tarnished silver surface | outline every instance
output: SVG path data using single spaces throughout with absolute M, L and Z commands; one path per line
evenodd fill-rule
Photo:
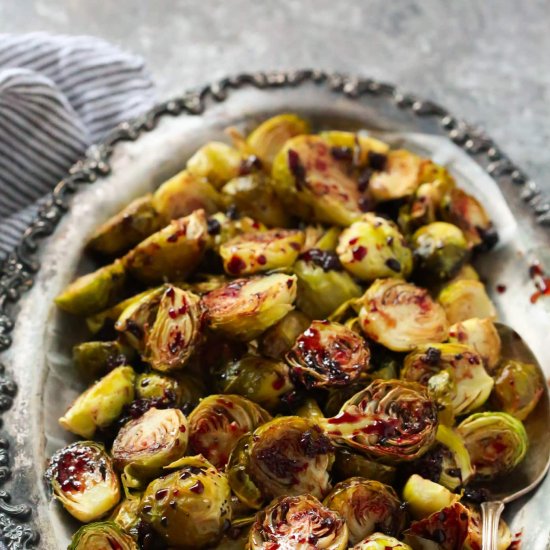
M 534 291 L 528 267 L 537 257 L 543 264 L 549 261 L 550 229 L 537 221 L 537 208 L 520 197 L 531 188 L 527 179 L 488 138 L 434 104 L 403 94 L 387 84 L 308 71 L 304 72 L 245 75 L 223 81 L 163 105 L 139 121 L 117 131 L 107 143 L 96 148 L 53 195 L 40 220 L 34 224 L 0 282 L 0 346 L 7 348 L 0 357 L 19 388 L 12 407 L 3 415 L 11 451 L 11 492 L 14 503 L 30 505 L 34 512 L 4 513 L 0 495 L 0 539 L 13 532 L 11 548 L 37 547 L 36 532 L 41 536 L 40 548 L 64 548 L 74 526 L 56 504 L 51 504 L 41 481 L 44 464 L 53 449 L 69 440 L 57 425 L 57 419 L 82 385 L 71 370 L 70 347 L 81 335 L 72 320 L 54 310 L 52 299 L 75 275 L 88 267 L 82 257 L 83 244 L 96 226 L 136 196 L 150 190 L 183 167 L 188 156 L 206 140 L 223 138 L 223 129 L 229 125 L 248 128 L 272 113 L 291 110 L 310 118 L 315 126 L 373 130 L 442 158 L 461 182 L 472 189 L 489 206 L 502 237 L 501 245 L 478 265 L 504 322 L 515 328 L 531 347 L 549 376 L 550 364 L 546 341 L 550 330 L 549 299 L 531 304 L 529 298 Z M 549 478 L 533 496 L 509 507 L 513 531 L 523 530 L 524 549 L 545 550 L 550 539 L 550 523 L 545 519 L 550 487 Z M 1 393 L 11 399 L 15 390 L 6 383 Z M 494 291 L 497 284 L 505 284 L 508 290 L 501 294 Z M 34 280 L 32 288 L 18 299 L 19 293 Z M 55 230 L 54 234 L 42 243 L 43 234 Z

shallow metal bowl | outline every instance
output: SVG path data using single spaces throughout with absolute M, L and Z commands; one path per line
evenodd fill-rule
M 549 300 L 542 299 L 533 305 L 528 297 L 535 291 L 528 267 L 537 259 L 544 265 L 550 258 L 549 204 L 542 199 L 535 185 L 509 161 L 491 139 L 437 105 L 399 92 L 393 86 L 368 80 L 312 71 L 243 75 L 224 80 L 161 105 L 137 121 L 119 127 L 105 143 L 94 148 L 58 186 L 29 229 L 19 247 L 6 264 L 0 282 L 0 359 L 5 368 L 0 373 L 0 409 L 3 413 L 3 433 L 0 442 L 0 538 L 0 548 L 65 548 L 75 526 L 49 497 L 42 482 L 43 468 L 52 451 L 70 439 L 57 425 L 57 419 L 83 385 L 71 367 L 70 352 L 72 344 L 83 336 L 81 329 L 52 306 L 52 299 L 76 274 L 90 268 L 82 256 L 83 245 L 95 227 L 136 196 L 151 190 L 182 168 L 190 154 L 208 139 L 224 139 L 223 129 L 230 125 L 248 129 L 268 115 L 283 111 L 297 112 L 309 118 L 317 128 L 366 129 L 419 151 L 448 165 L 461 184 L 478 196 L 493 216 L 501 237 L 500 245 L 477 265 L 498 308 L 501 320 L 515 328 L 525 339 L 550 375 L 550 358 L 546 341 L 550 332 Z M 523 530 L 523 548 L 544 550 L 550 541 L 550 523 L 547 519 L 550 484 L 549 477 L 536 493 L 509 508 L 508 517 L 514 533 Z M 497 285 L 506 285 L 506 292 L 497 293 Z

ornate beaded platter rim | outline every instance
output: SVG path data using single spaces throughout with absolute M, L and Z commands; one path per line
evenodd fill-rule
M 72 196 L 80 189 L 110 174 L 113 156 L 119 143 L 132 142 L 155 129 L 162 118 L 184 115 L 198 117 L 241 90 L 290 90 L 308 86 L 323 89 L 335 97 L 360 104 L 364 100 L 374 98 L 390 110 L 401 111 L 419 120 L 428 120 L 447 138 L 476 160 L 498 184 L 508 201 L 513 201 L 514 214 L 520 219 L 530 245 L 530 261 L 537 259 L 544 263 L 547 258 L 536 256 L 548 240 L 548 227 L 550 223 L 550 204 L 537 187 L 499 148 L 485 133 L 452 115 L 439 105 L 399 91 L 395 86 L 368 79 L 310 70 L 297 71 L 244 74 L 224 79 L 161 104 L 134 121 L 120 125 L 103 143 L 92 147 L 85 158 L 74 166 L 67 177 L 56 186 L 26 231 L 16 250 L 7 258 L 0 274 L 0 351 L 7 352 L 0 355 L 0 412 L 7 416 L 7 430 L 3 426 L 0 444 L 0 548 L 20 549 L 42 547 L 35 511 L 41 504 L 41 497 L 33 486 L 24 486 L 25 468 L 32 456 L 30 444 L 18 430 L 23 408 L 29 403 L 29 397 L 17 391 L 17 385 L 10 371 L 9 349 L 12 345 L 20 300 L 33 285 L 40 272 L 40 244 L 55 231 L 69 207 Z M 4 488 L 11 476 L 10 489 Z

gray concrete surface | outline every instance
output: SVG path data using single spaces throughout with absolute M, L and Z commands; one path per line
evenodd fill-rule
M 140 54 L 146 59 L 158 85 L 159 97 L 165 98 L 187 88 L 229 74 L 245 70 L 310 67 L 332 69 L 369 76 L 397 83 L 407 90 L 438 101 L 459 115 L 484 127 L 518 163 L 543 186 L 550 190 L 550 3 L 546 0 L 147 0 L 0 0 L 0 32 L 22 32 L 40 30 L 62 33 L 98 35 Z

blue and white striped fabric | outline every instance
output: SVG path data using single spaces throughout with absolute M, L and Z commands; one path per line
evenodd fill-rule
M 33 33 L 25 35 L 0 34 L 0 265 L 8 252 L 16 243 L 35 212 L 40 198 L 53 188 L 90 144 L 99 141 L 118 123 L 138 115 L 152 106 L 155 101 L 154 84 L 141 58 L 125 52 L 98 38 L 83 36 L 54 36 L 43 33 Z

